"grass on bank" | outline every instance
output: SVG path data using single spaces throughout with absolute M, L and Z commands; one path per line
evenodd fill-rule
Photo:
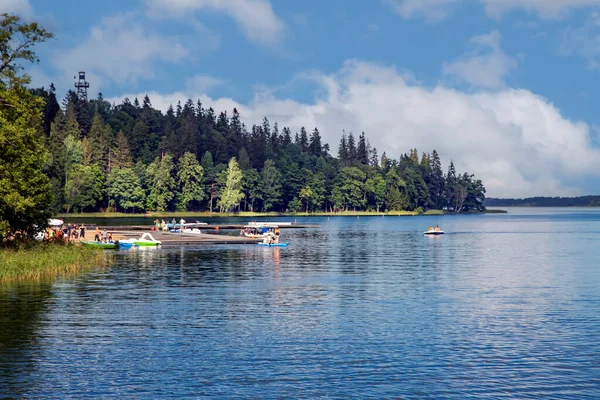
M 384 212 L 364 211 L 317 212 L 237 212 L 233 213 L 203 212 L 161 212 L 139 213 L 127 213 L 107 212 L 58 214 L 56 218 L 127 218 L 136 217 L 159 218 L 171 218 L 175 217 L 194 218 L 243 217 L 247 218 L 262 217 L 315 217 L 350 216 L 406 216 L 429 215 L 443 215 L 447 213 L 442 210 L 429 210 L 423 213 L 412 211 L 388 211 Z
M 37 244 L 30 247 L 17 250 L 0 249 L 0 282 L 6 282 L 16 280 L 37 280 L 61 276 L 75 273 L 98 266 L 102 266 L 106 263 L 106 259 L 100 251 L 77 245 L 46 243 L 48 244 Z

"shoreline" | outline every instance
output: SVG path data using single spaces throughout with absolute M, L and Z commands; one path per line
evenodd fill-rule
M 228 213 L 192 212 L 188 211 L 182 212 L 162 212 L 140 213 L 119 213 L 115 212 L 99 213 L 84 213 L 56 214 L 55 217 L 64 219 L 79 218 L 170 218 L 177 217 L 190 218 L 194 217 L 199 218 L 233 218 L 237 217 L 242 218 L 267 217 L 358 217 L 413 216 L 434 216 L 457 215 L 492 214 L 504 214 L 509 213 L 505 210 L 489 210 L 474 212 L 461 213 L 457 214 L 440 210 L 430 210 L 423 213 L 418 213 L 411 211 L 375 212 L 366 211 L 330 212 L 294 213 L 288 212 L 246 212 Z
M 75 274 L 92 268 L 105 266 L 107 262 L 105 255 L 98 251 L 76 244 L 67 244 L 41 243 L 28 248 L 15 250 L 11 249 L 0 249 L 0 284 L 18 281 L 37 281 Z

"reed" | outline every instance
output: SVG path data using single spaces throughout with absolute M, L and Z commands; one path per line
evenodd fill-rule
M 18 250 L 6 249 L 0 250 L 0 282 L 5 282 L 17 280 L 37 280 L 68 275 L 80 272 L 86 269 L 105 265 L 107 261 L 101 251 L 78 245 L 46 244 L 39 244 Z

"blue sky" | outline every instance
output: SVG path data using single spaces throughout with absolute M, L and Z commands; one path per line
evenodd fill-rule
M 238 107 L 247 123 L 258 122 L 265 116 L 293 128 L 318 126 L 335 149 L 341 131 L 365 132 L 374 146 L 394 157 L 414 146 L 424 152 L 436 148 L 447 163 L 452 158 L 458 166 L 484 178 L 490 196 L 570 195 L 597 192 L 600 118 L 596 110 L 600 86 L 600 0 L 308 0 L 300 2 L 281 0 L 144 0 L 91 2 L 30 0 L 1 0 L 0 11 L 17 12 L 25 18 L 39 21 L 55 33 L 56 39 L 37 49 L 42 62 L 29 70 L 36 85 L 47 85 L 52 80 L 61 94 L 73 85 L 73 77 L 79 69 L 87 71 L 93 97 L 100 91 L 112 101 L 149 93 L 154 106 L 164 109 L 169 104 L 192 96 L 220 110 Z

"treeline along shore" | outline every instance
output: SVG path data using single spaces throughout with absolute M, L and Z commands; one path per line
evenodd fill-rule
M 377 149 L 371 147 L 366 134 L 341 133 L 337 157 L 332 155 L 328 144 L 323 143 L 317 126 L 309 132 L 303 127 L 296 133 L 264 118 L 261 124 L 246 127 L 236 109 L 218 112 L 190 99 L 172 106 L 164 113 L 152 107 L 151 98 L 125 99 L 121 104 L 111 105 L 101 97 L 85 102 L 70 90 L 59 107 L 52 84 L 49 90 L 37 89 L 31 91 L 45 100 L 43 140 L 49 155 L 44 171 L 51 181 L 54 198 L 51 209 L 58 213 L 110 211 L 131 212 L 195 211 L 222 212 L 243 211 L 266 212 L 405 211 L 418 213 L 433 209 L 443 209 L 460 212 L 484 209 L 485 189 L 482 182 L 469 173 L 457 173 L 453 163 L 444 171 L 437 150 L 421 154 L 414 148 L 396 159 L 387 156 L 385 152 L 379 158 Z
M 600 196 L 595 195 L 591 196 L 569 197 L 535 197 L 519 199 L 507 198 L 487 198 L 484 203 L 486 206 L 493 207 L 600 207 Z
M 193 99 L 183 99 L 165 112 L 153 108 L 150 97 L 123 100 L 120 104 L 110 104 L 100 95 L 90 100 L 69 90 L 59 104 L 54 85 L 35 89 L 23 66 L 39 61 L 33 50 L 34 46 L 54 36 L 34 22 L 24 22 L 16 15 L 0 14 L 0 245 L 30 252 L 16 242 L 27 242 L 47 226 L 48 218 L 59 213 L 117 212 L 132 213 L 163 212 L 306 212 L 391 212 L 420 214 L 432 210 L 460 213 L 484 210 L 485 190 L 483 182 L 468 172 L 458 173 L 451 161 L 445 171 L 438 151 L 422 152 L 412 149 L 394 159 L 370 146 L 366 133 L 341 132 L 337 154 L 323 141 L 318 127 L 302 128 L 295 132 L 265 118 L 250 127 L 244 124 L 238 110 L 216 110 Z

